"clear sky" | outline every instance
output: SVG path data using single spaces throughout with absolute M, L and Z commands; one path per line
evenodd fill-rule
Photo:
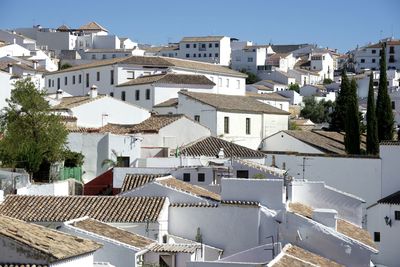
M 35 24 L 39 24 L 45 27 L 57 27 L 62 24 L 67 24 L 70 28 L 78 27 L 90 21 L 95 21 L 107 28 L 110 32 L 122 37 L 128 37 L 141 43 L 160 44 L 179 41 L 183 36 L 222 35 L 253 41 L 259 44 L 271 43 L 278 44 L 310 43 L 337 48 L 342 52 L 355 48 L 357 44 L 361 45 L 394 35 L 395 38 L 400 38 L 400 0 L 337 0 L 333 1 L 319 0 L 229 0 L 143 0 L 139 1 L 133 0 L 120 1 L 116 0 L 81 1 L 73 0 L 64 1 L 54 0 L 0 0 L 0 29 L 7 29 L 22 27 L 30 27 Z

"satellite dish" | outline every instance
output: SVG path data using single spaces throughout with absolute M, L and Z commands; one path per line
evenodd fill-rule
M 202 166 L 208 166 L 209 162 L 209 161 L 208 157 L 201 155 L 203 156 L 200 156 L 199 160 Z

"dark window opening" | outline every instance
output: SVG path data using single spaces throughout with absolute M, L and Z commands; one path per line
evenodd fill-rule
M 380 232 L 374 232 L 374 241 L 376 242 L 380 242 Z
M 198 173 L 198 182 L 205 182 L 205 174 L 203 173 Z
M 248 180 L 249 176 L 249 171 L 247 170 L 237 170 L 236 173 L 236 177 L 239 178 L 247 178 Z
M 188 182 L 190 182 L 190 173 L 184 173 L 183 176 L 183 181 Z

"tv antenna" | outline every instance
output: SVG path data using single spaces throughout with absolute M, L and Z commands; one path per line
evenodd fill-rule
M 302 178 L 304 181 L 305 177 L 306 168 L 307 166 L 311 166 L 312 165 L 307 165 L 306 162 L 308 160 L 312 160 L 312 158 L 307 157 L 303 157 L 303 158 L 302 162 L 303 161 L 301 165 L 298 165 L 302 167 Z

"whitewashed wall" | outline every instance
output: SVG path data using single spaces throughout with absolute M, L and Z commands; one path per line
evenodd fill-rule
M 400 181 L 399 177 L 400 169 L 399 161 L 398 161 L 400 153 L 400 145 L 380 145 L 380 156 L 382 160 L 382 197 L 385 197 L 391 194 L 400 190 Z
M 303 142 L 291 136 L 284 132 L 279 132 L 272 135 L 263 140 L 262 145 L 262 151 L 292 152 L 303 153 L 314 153 L 323 154 L 324 152 L 315 148 L 314 147 Z
M 66 196 L 70 195 L 69 190 L 69 180 L 65 180 L 47 184 L 31 184 L 26 187 L 21 188 L 17 190 L 17 194 L 20 195 L 38 195 L 59 196 Z
M 1 71 L 0 72 L 0 88 L 1 86 L 0 95 L 0 110 L 1 110 L 8 105 L 7 104 L 6 99 L 9 99 L 11 95 L 11 88 L 10 79 L 11 75 L 5 72 Z

